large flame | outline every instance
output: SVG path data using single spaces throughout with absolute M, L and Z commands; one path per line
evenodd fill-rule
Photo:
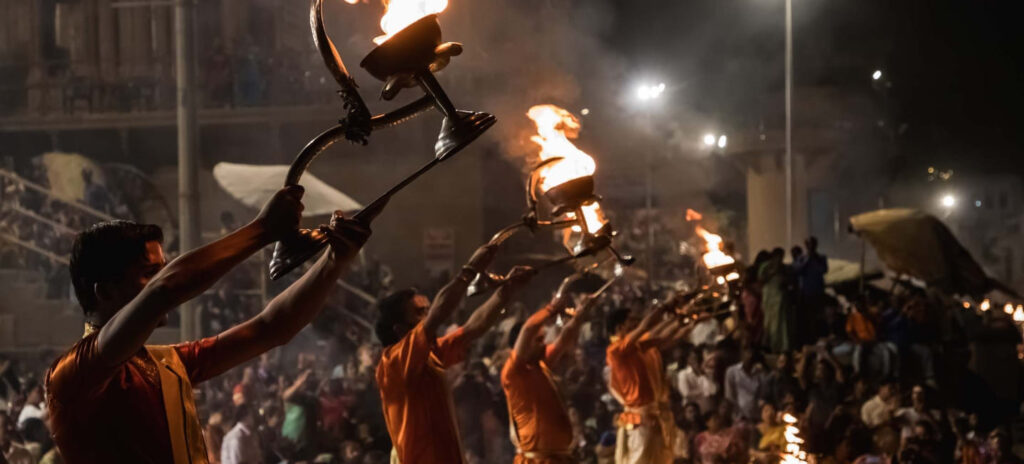
M 581 126 L 578 119 L 571 112 L 554 105 L 547 104 L 532 106 L 526 114 L 533 121 L 537 128 L 537 134 L 530 139 L 541 147 L 540 156 L 541 161 L 556 157 L 564 158 L 543 168 L 539 173 L 541 191 L 545 192 L 556 186 L 568 181 L 593 174 L 596 168 L 593 158 L 576 147 L 570 140 L 577 137 Z
M 711 269 L 731 264 L 735 262 L 733 258 L 722 251 L 722 237 L 718 235 L 709 232 L 698 224 L 695 231 L 705 240 L 707 251 L 703 256 L 703 260 L 707 268 Z
M 379 45 L 386 41 L 392 36 L 418 20 L 428 15 L 440 13 L 448 7 L 448 0 L 384 0 L 385 12 L 380 21 L 381 28 L 384 34 L 373 39 L 375 43 Z

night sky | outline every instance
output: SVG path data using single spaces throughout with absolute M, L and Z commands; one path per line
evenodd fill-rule
M 1017 159 L 1024 138 L 1023 127 L 1024 28 L 1020 28 L 1019 2 L 907 0 L 794 0 L 794 66 L 796 93 L 805 85 L 834 85 L 852 92 L 874 92 L 881 99 L 881 88 L 871 81 L 871 72 L 881 68 L 888 83 L 886 112 L 901 130 L 897 141 L 903 169 L 914 169 L 931 164 L 979 173 L 1008 169 L 1024 171 Z M 745 103 L 765 94 L 781 93 L 783 86 L 783 0 L 717 0 L 677 1 L 636 0 L 616 2 L 612 14 L 615 18 L 603 39 L 638 69 L 651 69 L 682 89 L 676 96 L 699 109 L 742 124 L 752 110 L 764 113 L 758 117 L 781 120 L 782 106 L 753 108 Z

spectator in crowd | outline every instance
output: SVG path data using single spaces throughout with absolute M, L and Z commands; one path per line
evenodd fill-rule
M 700 347 L 691 348 L 687 357 L 687 367 L 677 373 L 676 387 L 684 403 L 693 403 L 697 406 L 700 413 L 706 413 L 714 409 L 716 396 L 718 392 L 718 387 L 705 369 L 704 350 Z
M 901 438 L 905 440 L 915 435 L 915 431 L 914 427 L 923 422 L 927 422 L 934 428 L 943 420 L 941 412 L 928 406 L 926 392 L 924 386 L 920 385 L 915 385 L 912 389 L 909 406 L 900 408 L 893 413 L 893 417 L 901 426 Z
M 221 446 L 220 459 L 221 464 L 263 464 L 263 458 L 260 452 L 261 448 L 259 437 L 256 433 L 256 412 L 247 404 L 240 404 L 235 410 L 233 428 L 225 435 Z
M 42 385 L 35 381 L 31 381 L 24 387 L 27 392 L 24 405 L 22 408 L 17 421 L 17 427 L 22 428 L 27 420 L 36 419 L 45 421 L 47 417 L 44 399 L 43 396 Z
M 761 400 L 773 404 L 778 408 L 787 402 L 797 403 L 804 400 L 804 391 L 795 374 L 793 363 L 793 356 L 791 352 L 783 352 L 776 355 L 775 364 L 775 369 L 771 370 L 765 377 L 759 396 Z
M 800 312 L 798 317 L 805 322 L 805 329 L 803 338 L 804 342 L 813 342 L 815 333 L 819 332 L 824 318 L 823 312 L 825 304 L 825 275 L 828 271 L 828 261 L 826 256 L 819 253 L 817 238 L 812 236 L 805 240 L 806 253 L 802 253 L 799 257 L 794 256 L 793 269 L 796 276 L 798 285 Z
M 898 384 L 893 381 L 889 380 L 884 382 L 880 385 L 876 394 L 863 404 L 861 411 L 861 419 L 866 426 L 873 429 L 882 425 L 889 423 L 892 419 L 895 412 L 899 405 Z
M 762 302 L 761 307 L 764 312 L 764 334 L 766 346 L 774 353 L 778 353 L 791 350 L 796 348 L 796 334 L 794 310 L 789 292 L 787 288 L 788 272 L 787 267 L 783 262 L 785 251 L 781 248 L 775 248 L 766 262 L 762 265 L 758 272 L 758 278 L 762 288 Z
M 761 416 L 758 400 L 758 393 L 764 385 L 764 366 L 759 352 L 752 347 L 746 346 L 741 351 L 741 361 L 727 369 L 725 379 L 725 399 L 732 403 L 734 411 L 734 421 L 747 421 L 751 424 L 756 423 Z

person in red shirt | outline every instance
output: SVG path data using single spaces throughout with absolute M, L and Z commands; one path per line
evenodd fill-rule
M 290 187 L 275 193 L 252 222 L 216 241 L 181 255 L 167 264 L 162 249 L 162 233 L 158 226 L 119 221 L 96 224 L 76 236 L 70 263 L 72 282 L 86 320 L 86 335 L 54 362 L 46 375 L 46 397 L 54 440 L 67 464 L 116 463 L 207 463 L 208 455 L 192 397 L 193 386 L 289 341 L 320 311 L 338 279 L 371 233 L 365 226 L 335 213 L 327 232 L 331 246 L 304 276 L 272 300 L 260 314 L 213 337 L 169 346 L 148 346 L 144 344 L 156 328 L 166 322 L 168 312 L 206 291 L 227 272 L 264 247 L 294 232 L 302 213 L 302 187 Z
M 571 297 L 560 289 L 551 303 L 535 313 L 524 323 L 518 333 L 512 332 L 513 350 L 502 371 L 501 382 L 507 398 L 510 420 L 511 435 L 516 451 L 515 464 L 570 464 L 576 462 L 572 456 L 574 441 L 573 428 L 567 409 L 550 370 L 567 352 L 573 352 L 583 323 L 589 315 L 594 300 L 587 296 L 583 297 L 579 303 L 579 310 L 564 326 L 555 341 L 549 345 L 544 343 L 544 327 L 557 315 L 562 313 L 572 304 Z
M 660 350 L 670 348 L 689 334 L 693 326 L 671 313 L 679 303 L 675 300 L 669 300 L 666 304 L 657 306 L 638 323 L 626 309 L 618 309 L 609 314 L 606 324 L 608 332 L 613 334 L 606 352 L 606 358 L 610 371 L 609 387 L 612 394 L 624 408 L 617 421 L 618 431 L 615 460 L 616 464 L 667 464 L 673 461 L 672 443 L 675 427 L 669 400 L 669 387 Z
M 456 277 L 441 289 L 433 301 L 411 289 L 400 291 L 378 302 L 379 316 L 375 329 L 378 338 L 384 347 L 376 372 L 386 424 L 394 447 L 393 458 L 404 464 L 463 464 L 464 457 L 456 425 L 451 393 L 445 378 L 445 369 L 463 361 L 470 343 L 486 333 L 497 320 L 502 310 L 514 294 L 519 291 L 534 273 L 530 268 L 514 267 L 509 276 L 510 282 L 500 288 L 481 306 L 475 310 L 466 323 L 439 339 L 436 333 L 464 299 L 469 283 L 492 262 L 497 247 L 489 244 L 478 249 Z

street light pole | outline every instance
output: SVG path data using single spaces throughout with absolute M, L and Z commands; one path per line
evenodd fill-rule
M 792 125 L 792 73 L 793 67 L 792 34 L 792 0 L 785 0 L 785 182 L 786 245 L 790 246 L 794 243 L 793 238 L 793 188 Z
M 176 79 L 177 83 L 177 132 L 179 195 L 179 254 L 195 248 L 199 245 L 200 238 L 199 227 L 198 180 L 198 169 L 197 154 L 198 148 L 196 110 L 194 27 L 195 21 L 195 0 L 177 0 L 175 10 Z M 180 335 L 183 341 L 191 340 L 199 338 L 199 307 L 192 301 L 181 306 L 180 311 L 181 318 Z

